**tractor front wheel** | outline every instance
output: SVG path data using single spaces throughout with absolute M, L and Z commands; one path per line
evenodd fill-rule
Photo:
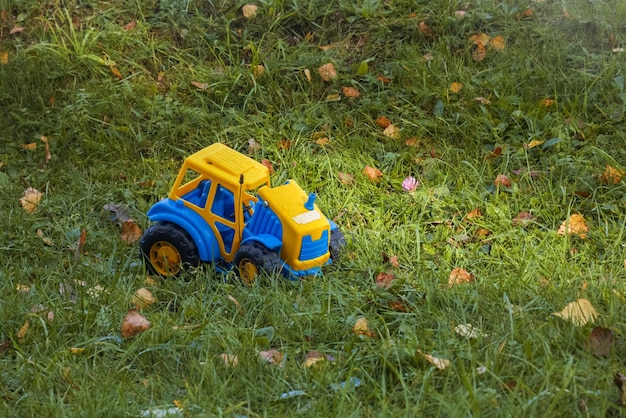
M 250 286 L 257 280 L 262 271 L 269 274 L 273 274 L 280 270 L 281 262 L 278 254 L 274 251 L 269 250 L 268 248 L 257 242 L 253 242 L 241 245 L 234 259 L 234 264 L 238 275 L 244 284 Z
M 166 277 L 176 276 L 180 274 L 182 270 L 192 267 L 197 267 L 200 263 L 198 251 L 193 239 L 188 235 L 186 231 L 173 223 L 165 222 L 157 222 L 148 228 L 143 235 L 140 241 L 140 248 L 141 254 L 148 271 Z

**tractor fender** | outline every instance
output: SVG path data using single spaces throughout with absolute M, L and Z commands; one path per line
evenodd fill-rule
M 272 235 L 268 234 L 260 234 L 245 238 L 242 242 L 241 245 L 252 242 L 256 242 L 261 244 L 270 250 L 273 251 L 279 252 L 282 245 L 282 241 L 278 238 Z
M 217 240 L 211 228 L 201 216 L 190 208 L 187 208 L 182 200 L 175 201 L 169 198 L 165 198 L 153 205 L 147 213 L 150 220 L 154 222 L 160 221 L 174 223 L 187 232 L 194 242 L 198 250 L 200 260 L 204 262 L 212 262 L 218 260 L 220 256 L 219 247 Z

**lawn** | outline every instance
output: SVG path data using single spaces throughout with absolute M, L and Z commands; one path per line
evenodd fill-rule
M 227 417 L 332 416 L 600 416 L 624 414 L 626 399 L 626 309 L 626 179 L 625 84 L 626 2 L 576 0 L 558 1 L 261 0 L 249 3 L 226 0 L 4 0 L 0 7 L 0 245 L 3 265 L 0 269 L 0 416 L 223 416 Z M 273 185 L 294 178 L 305 190 L 318 194 L 317 204 L 348 238 L 340 259 L 324 268 L 322 276 L 296 281 L 270 277 L 252 286 L 244 286 L 232 271 L 221 275 L 210 264 L 172 280 L 146 274 L 135 239 L 150 225 L 145 212 L 167 194 L 185 157 L 214 142 L 221 142 L 271 167 Z M 142 315 L 151 325 L 131 337 L 120 330 L 128 312 Z M 154 297 L 154 303 L 138 303 L 137 290 Z

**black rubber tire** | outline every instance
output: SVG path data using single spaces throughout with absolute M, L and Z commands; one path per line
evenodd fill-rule
M 177 225 L 169 222 L 156 222 L 145 231 L 140 241 L 140 252 L 145 265 L 148 271 L 152 274 L 157 274 L 166 277 L 174 277 L 179 275 L 184 270 L 199 266 L 200 260 L 198 250 L 196 244 L 186 231 Z M 165 245 L 177 251 L 180 256 L 180 265 L 171 274 L 167 274 L 164 268 L 153 265 L 151 258 L 151 251 L 159 245 Z
M 332 260 L 336 260 L 339 258 L 341 249 L 346 245 L 346 241 L 344 236 L 342 232 L 338 229 L 333 229 L 331 233 L 329 248 L 330 254 Z
M 241 245 L 235 256 L 234 261 L 235 271 L 245 285 L 252 285 L 258 278 L 258 273 L 265 272 L 271 275 L 276 274 L 281 270 L 282 264 L 278 253 L 270 250 L 262 244 L 255 242 L 245 244 Z M 253 266 L 257 273 L 252 277 L 248 277 L 247 269 L 245 265 Z

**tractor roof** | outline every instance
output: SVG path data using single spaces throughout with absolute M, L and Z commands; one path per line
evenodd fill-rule
M 225 184 L 238 185 L 240 181 L 240 176 L 243 175 L 243 188 L 249 190 L 254 189 L 269 182 L 269 171 L 267 167 L 251 158 L 244 155 L 221 143 L 215 143 L 193 154 L 186 158 L 186 163 L 195 170 Z

